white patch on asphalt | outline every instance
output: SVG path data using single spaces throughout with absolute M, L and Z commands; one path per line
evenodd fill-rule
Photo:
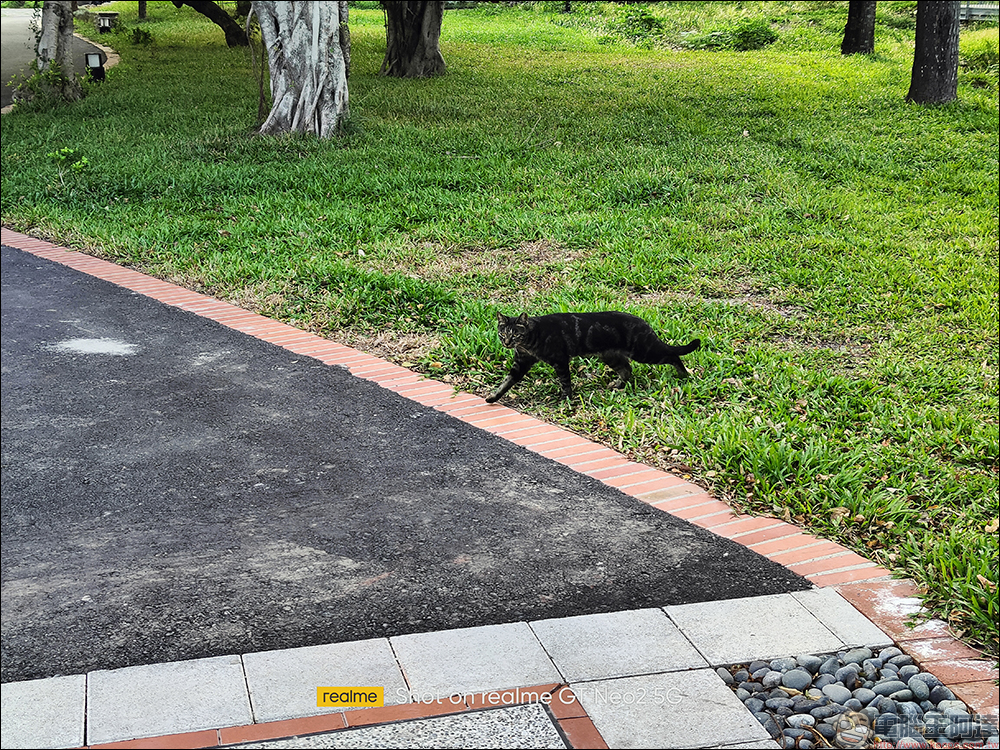
M 120 356 L 133 355 L 139 349 L 136 345 L 112 339 L 76 338 L 61 342 L 49 348 L 55 351 L 85 354 L 106 354 Z

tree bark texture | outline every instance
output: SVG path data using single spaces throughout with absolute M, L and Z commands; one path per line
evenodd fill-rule
M 387 43 L 385 56 L 380 73 L 387 76 L 405 78 L 424 78 L 443 74 L 447 68 L 439 46 L 444 4 L 441 0 L 409 0 L 397 2 L 387 1 L 382 3 L 386 16 Z
M 227 47 L 248 46 L 249 43 L 244 29 L 230 16 L 225 11 L 210 0 L 172 0 L 173 4 L 179 8 L 186 5 L 210 19 L 224 31 Z
M 306 133 L 328 138 L 336 134 L 348 115 L 348 87 L 349 35 L 346 31 L 347 21 L 347 1 L 311 2 L 303 0 L 255 0 L 252 4 L 260 24 L 263 43 L 268 57 L 272 103 L 270 112 L 258 131 L 263 134 Z
M 74 26 L 72 4 L 71 0 L 45 0 L 42 7 L 41 26 L 36 49 L 37 68 L 40 73 L 48 73 L 54 64 L 62 77 L 58 93 L 62 98 L 70 101 L 79 99 L 82 93 L 80 85 L 73 77 L 73 64 L 72 55 Z
M 874 52 L 875 36 L 876 2 L 872 0 L 849 0 L 848 17 L 840 52 L 844 55 L 859 54 L 870 54 Z
M 957 99 L 957 87 L 959 58 L 960 0 L 937 1 L 921 0 L 917 4 L 916 36 L 915 49 L 910 88 L 906 100 L 918 103 L 944 103 Z

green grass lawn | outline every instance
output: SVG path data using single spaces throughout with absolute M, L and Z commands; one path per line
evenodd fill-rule
M 249 52 L 224 48 L 221 31 L 187 9 L 150 2 L 149 46 L 113 36 L 123 60 L 82 102 L 50 111 L 13 113 L 2 119 L 2 219 L 6 225 L 68 244 L 376 353 L 483 395 L 500 383 L 510 359 L 495 335 L 495 313 L 622 309 L 644 316 L 672 343 L 702 338 L 703 348 L 686 359 L 693 377 L 679 382 L 672 369 L 637 366 L 635 383 L 625 391 L 606 390 L 614 374 L 589 361 L 577 366 L 578 403 L 561 405 L 553 372 L 541 366 L 505 399 L 514 407 L 581 432 L 646 463 L 687 473 L 740 510 L 789 518 L 919 582 L 935 612 L 993 656 L 997 655 L 998 379 L 998 102 L 994 28 L 972 30 L 956 103 L 936 108 L 905 104 L 912 61 L 914 3 L 880 3 L 875 55 L 844 58 L 838 53 L 847 3 L 657 3 L 641 14 L 632 6 L 575 2 L 572 15 L 557 13 L 560 3 L 446 12 L 441 38 L 449 74 L 421 82 L 379 78 L 385 39 L 380 10 L 352 9 L 351 123 L 337 141 L 250 138 L 258 103 Z M 763 18 L 779 37 L 756 52 L 694 48 L 733 29 L 742 15 Z M 60 177 L 50 153 L 67 146 L 88 161 Z M 135 3 L 116 3 L 128 26 L 136 23 Z

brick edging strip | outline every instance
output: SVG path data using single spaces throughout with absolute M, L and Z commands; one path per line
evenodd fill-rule
M 520 705 L 543 704 L 551 720 L 572 748 L 607 749 L 607 745 L 570 688 L 564 684 L 552 683 L 536 686 L 488 691 L 462 697 L 457 703 L 451 699 L 350 710 L 293 719 L 151 737 L 88 746 L 110 750 L 137 750 L 141 748 L 206 748 L 303 736 L 398 722 L 451 716 Z
M 775 517 L 741 515 L 694 484 L 675 475 L 632 461 L 605 446 L 502 405 L 488 404 L 481 396 L 457 391 L 450 385 L 427 378 L 395 364 L 227 303 L 107 261 L 2 227 L 1 243 L 25 251 L 220 323 L 225 326 L 327 364 L 344 367 L 354 374 L 421 404 L 446 413 L 600 481 L 657 508 L 734 541 L 796 572 L 818 587 L 832 587 L 911 654 L 921 667 L 935 674 L 975 711 L 997 713 L 998 697 L 995 672 L 975 651 L 952 636 L 946 623 L 933 619 L 913 629 L 905 621 L 920 610 L 917 587 L 910 581 L 893 580 L 889 571 L 834 542 L 821 539 Z M 117 743 L 115 747 L 139 747 L 143 745 Z M 587 729 L 580 729 L 580 736 L 590 736 Z M 573 716 L 566 721 L 585 720 Z

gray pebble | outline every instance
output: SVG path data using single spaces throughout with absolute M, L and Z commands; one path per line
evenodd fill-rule
M 975 740 L 982 736 L 983 730 L 982 723 L 970 721 L 965 721 L 953 723 L 947 728 L 945 735 L 950 740 L 960 739 Z
M 954 693 L 947 687 L 941 684 L 931 687 L 930 695 L 930 699 L 933 703 L 937 704 L 943 701 L 956 699 Z
M 773 670 L 780 672 L 784 672 L 793 669 L 798 665 L 795 659 L 787 658 L 778 658 L 771 661 L 768 666 Z
M 864 707 L 860 713 L 865 714 L 872 723 L 875 719 L 879 714 L 878 709 L 871 705 Z
M 828 685 L 837 683 L 838 679 L 834 675 L 824 674 L 819 674 L 813 682 L 813 688 L 821 689 Z
M 798 745 L 799 750 L 810 750 L 814 747 L 814 743 L 810 740 L 806 739 L 801 739 L 803 740 L 799 740 Z
M 948 710 L 955 710 L 961 712 L 967 712 L 967 707 L 965 703 L 959 700 L 951 699 L 945 699 L 947 700 L 942 700 L 937 703 L 937 710 L 946 714 Z
M 765 703 L 766 707 L 772 710 L 776 710 L 783 707 L 790 708 L 794 705 L 794 701 L 789 698 L 770 698 Z
M 755 660 L 748 665 L 748 671 L 752 674 L 757 671 L 764 667 L 768 667 L 768 662 L 761 660 Z
M 782 673 L 778 671 L 769 671 L 762 677 L 761 681 L 762 687 L 768 690 L 772 690 L 781 684 L 782 680 Z
M 781 730 L 769 714 L 761 712 L 752 714 L 769 734 L 773 738 L 778 738 L 782 734 Z
M 900 679 L 906 681 L 920 672 L 920 668 L 912 664 L 902 666 L 898 673 Z
M 836 703 L 840 704 L 844 704 L 852 698 L 852 693 L 848 688 L 837 684 L 829 684 L 822 688 L 823 693 Z
M 898 648 L 894 646 L 882 649 L 877 656 L 884 661 L 893 658 L 902 654 L 903 652 Z
M 873 724 L 874 731 L 879 735 L 887 736 L 894 727 L 902 721 L 896 713 L 880 713 L 875 720 Z
M 884 714 L 897 714 L 897 708 L 894 701 L 887 696 L 881 696 L 877 700 L 871 704 L 878 709 L 879 713 Z
M 806 726 L 814 726 L 817 720 L 812 716 L 808 714 L 796 714 L 788 717 L 786 720 L 786 725 L 791 727 L 800 728 Z
M 877 683 L 872 689 L 877 695 L 888 696 L 894 693 L 907 688 L 906 684 L 897 680 L 888 680 Z
M 782 675 L 782 684 L 786 687 L 802 691 L 809 687 L 812 681 L 812 675 L 808 672 L 800 668 L 796 668 L 788 671 Z
M 783 730 L 783 735 L 786 737 L 797 738 L 807 736 L 812 736 L 808 730 L 797 728 L 791 727 L 793 728 L 787 728 Z
M 790 707 L 780 707 L 774 710 L 774 712 L 777 715 L 783 717 L 787 717 L 792 715 L 796 712 Z
M 921 672 L 915 677 L 918 679 L 926 683 L 930 689 L 932 687 L 943 685 L 939 679 L 931 673 L 925 672 Z
M 843 702 L 843 705 L 847 708 L 854 711 L 859 711 L 863 708 L 863 704 L 857 699 L 853 697 Z
M 750 673 L 745 669 L 741 669 L 734 673 L 733 674 L 733 679 L 736 684 L 747 681 L 749 677 Z
M 861 702 L 862 704 L 866 705 L 879 696 L 875 692 L 867 688 L 862 688 L 855 689 L 852 694 L 854 698 Z
M 923 711 L 915 704 L 906 702 L 897 704 L 898 712 L 902 719 L 907 722 L 909 726 L 916 727 L 922 724 L 923 720 Z
M 763 711 L 765 704 L 763 701 L 755 697 L 750 697 L 743 703 L 751 713 L 758 713 Z
M 823 706 L 813 709 L 808 713 L 817 719 L 826 719 L 840 714 L 844 712 L 844 707 L 839 705 L 834 704 L 834 705 Z
M 750 692 L 742 688 L 736 688 L 735 695 L 742 701 L 744 701 L 751 696 Z
M 926 700 L 930 697 L 930 689 L 926 683 L 922 680 L 918 679 L 918 675 L 912 675 L 907 682 L 907 686 L 911 692 L 915 700 L 921 701 Z
M 835 727 L 831 725 L 821 723 L 815 728 L 824 738 L 828 739 L 833 739 L 836 735 L 837 731 Z
M 750 692 L 753 693 L 761 692 L 763 690 L 763 686 L 759 683 L 750 681 L 746 681 L 742 683 L 738 686 Z
M 913 660 L 911 656 L 905 654 L 901 654 L 888 660 L 888 663 L 896 666 L 900 668 L 904 666 L 913 664 Z
M 833 656 L 823 662 L 819 669 L 819 674 L 834 674 L 841 665 L 837 657 Z
M 823 658 L 813 655 L 806 654 L 796 657 L 795 661 L 799 667 L 800 666 L 813 674 L 817 673 L 823 662 Z M 772 669 L 774 663 L 772 661 Z
M 889 695 L 889 697 L 896 701 L 912 701 L 914 696 L 912 692 L 907 688 L 905 688 Z
M 731 673 L 726 669 L 722 667 L 716 668 L 716 672 L 719 676 L 726 684 L 732 686 L 737 684 L 733 677 Z
M 761 680 L 767 673 L 771 671 L 770 667 L 766 666 L 760 668 L 756 670 L 751 673 L 751 680 L 756 682 L 760 682 Z
M 872 658 L 872 653 L 870 649 L 866 648 L 858 648 L 848 651 L 843 657 L 845 663 L 854 663 L 860 665 L 862 664 L 864 660 Z
M 781 739 L 782 743 L 781 747 L 785 750 L 793 750 L 796 746 L 796 739 L 788 737 L 782 737 Z
M 794 705 L 795 710 L 800 713 L 807 713 L 816 708 L 825 705 L 824 701 L 806 699 L 804 700 L 796 701 Z
M 837 682 L 841 682 L 848 690 L 852 690 L 858 684 L 858 673 L 855 664 L 852 663 L 837 670 L 835 674 L 835 678 Z

